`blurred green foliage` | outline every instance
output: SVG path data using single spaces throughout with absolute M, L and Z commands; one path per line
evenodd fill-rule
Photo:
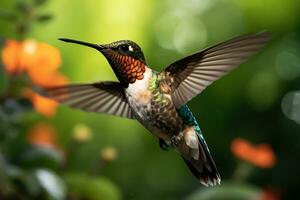
M 225 184 L 215 188 L 203 188 L 191 175 L 179 156 L 174 151 L 164 152 L 158 147 L 157 140 L 135 121 L 93 113 L 86 113 L 61 106 L 54 118 L 46 118 L 34 113 L 29 101 L 17 99 L 1 100 L 0 117 L 1 121 L 0 176 L 1 199 L 12 194 L 11 198 L 26 199 L 59 199 L 63 196 L 70 199 L 161 199 L 165 200 L 188 199 L 221 199 L 217 197 L 204 197 L 207 193 L 226 190 L 230 191 L 236 189 L 237 193 L 257 193 L 265 188 L 272 188 L 278 192 L 282 199 L 294 199 L 300 185 L 299 173 L 300 161 L 300 124 L 300 88 L 300 2 L 296 0 L 164 0 L 160 1 L 116 0 L 106 1 L 92 0 L 88 1 L 48 0 L 23 1 L 19 0 L 0 0 L 0 31 L 1 41 L 7 38 L 20 39 L 20 35 L 53 45 L 59 49 L 62 55 L 63 62 L 61 70 L 73 83 L 116 79 L 105 58 L 97 52 L 88 48 L 62 43 L 56 38 L 65 37 L 100 43 L 105 43 L 122 39 L 129 39 L 137 42 L 143 48 L 148 64 L 154 69 L 159 71 L 170 63 L 188 54 L 237 35 L 264 30 L 270 31 L 274 39 L 264 50 L 227 76 L 218 81 L 189 103 L 190 107 L 200 124 L 223 179 L 231 179 L 237 163 L 229 148 L 232 139 L 238 137 L 246 138 L 256 143 L 264 142 L 271 144 L 277 156 L 277 163 L 272 170 L 257 170 L 248 177 L 247 181 L 250 186 Z M 59 143 L 63 149 L 70 149 L 66 162 L 60 152 L 29 146 L 26 142 L 26 136 L 33 124 L 47 121 L 55 126 Z M 118 152 L 118 158 L 113 162 L 106 163 L 95 173 L 90 172 L 99 159 L 99 152 L 107 145 L 113 146 Z M 78 123 L 85 124 L 93 130 L 92 140 L 74 145 L 73 128 Z M 8 84 L 4 70 L 1 67 L 0 80 L 0 88 L 4 91 Z M 34 2 L 38 9 L 32 21 L 31 7 L 26 7 L 24 2 Z M 41 182 L 43 176 L 52 177 L 54 185 Z M 14 8 L 15 2 L 19 3 L 19 12 Z M 41 25 L 33 20 L 47 23 Z M 56 195 L 52 190 L 59 191 Z M 235 199 L 247 199 L 242 197 Z
M 224 183 L 223 182 L 222 187 L 218 188 L 217 187 L 211 188 L 207 188 L 201 189 L 197 192 L 189 196 L 186 200 L 218 200 L 222 199 L 223 200 L 230 200 L 255 199 L 259 199 L 259 195 L 260 191 L 259 189 L 253 186 L 249 185 L 238 184 L 230 183 Z

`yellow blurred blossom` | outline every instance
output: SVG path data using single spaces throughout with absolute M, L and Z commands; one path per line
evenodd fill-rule
M 116 159 L 118 155 L 118 153 L 115 147 L 110 146 L 106 146 L 108 147 L 103 148 L 100 154 L 100 158 L 105 161 L 110 162 L 108 161 L 112 161 Z
M 90 140 L 92 136 L 92 132 L 90 128 L 87 126 L 83 124 L 79 124 L 75 125 L 73 133 L 73 138 L 77 141 L 84 142 Z

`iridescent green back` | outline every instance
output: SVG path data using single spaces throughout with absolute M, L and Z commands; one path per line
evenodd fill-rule
M 190 110 L 187 105 L 184 105 L 177 109 L 177 111 L 179 115 L 183 120 L 185 124 L 193 125 L 195 130 L 196 131 L 199 138 L 201 142 L 209 154 L 210 154 L 210 152 L 203 135 L 199 125 L 196 119 Z
M 201 134 L 201 130 L 199 125 L 196 119 L 190 110 L 187 105 L 184 105 L 182 106 L 178 109 L 177 110 L 178 113 L 182 118 L 185 124 L 192 125 L 194 126 L 195 130 L 198 134 Z

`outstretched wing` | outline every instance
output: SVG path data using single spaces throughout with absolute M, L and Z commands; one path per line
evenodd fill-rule
M 177 61 L 166 68 L 161 74 L 167 77 L 168 83 L 172 90 L 172 98 L 174 103 L 177 108 L 187 103 L 191 99 L 202 92 L 205 88 L 230 71 L 235 68 L 253 54 L 262 48 L 271 38 L 268 33 L 262 32 L 264 33 L 251 34 L 235 38 L 219 44 L 194 54 Z
M 118 116 L 127 118 L 134 119 L 133 113 L 128 103 L 125 95 L 124 90 L 120 83 L 116 82 L 108 81 L 96 83 L 88 84 L 77 84 L 61 86 L 49 88 L 42 92 L 41 95 L 51 98 L 63 104 L 70 106 L 70 107 L 92 112 L 104 113 Z

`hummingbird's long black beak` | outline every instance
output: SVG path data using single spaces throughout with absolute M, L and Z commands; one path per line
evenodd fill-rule
M 70 43 L 73 43 L 82 45 L 90 47 L 96 49 L 100 51 L 106 48 L 102 45 L 90 43 L 76 40 L 64 38 L 59 38 L 59 40 Z

